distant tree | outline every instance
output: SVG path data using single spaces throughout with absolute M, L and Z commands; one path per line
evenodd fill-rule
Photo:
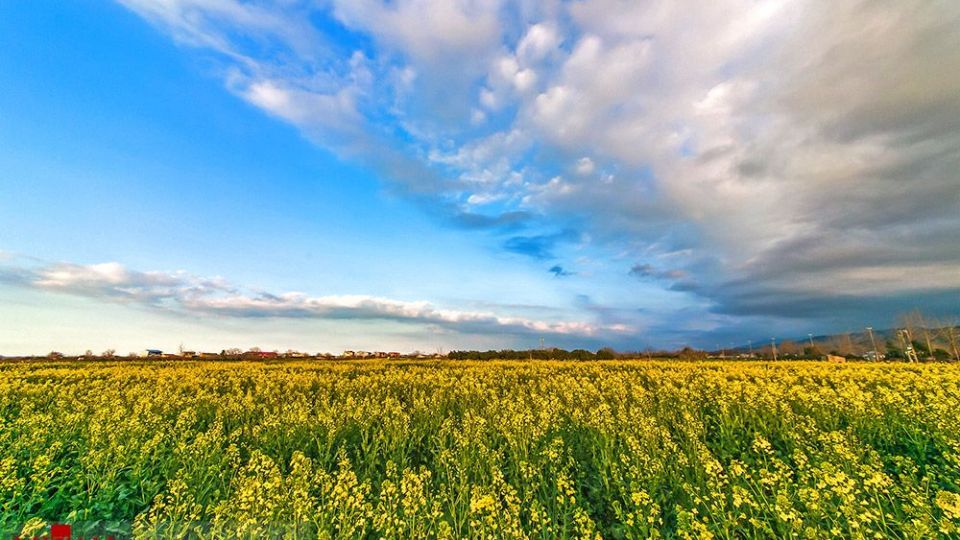
M 904 359 L 904 355 L 902 350 L 895 343 L 891 341 L 887 341 L 886 346 L 886 359 Z
M 677 357 L 682 360 L 692 361 L 701 360 L 705 360 L 708 356 L 706 352 L 704 351 L 694 349 L 688 346 L 686 346 L 677 353 Z
M 88 350 L 85 351 L 84 356 L 85 358 L 89 359 L 93 357 L 94 355 L 93 351 L 88 349 Z
M 814 351 L 808 354 L 809 345 L 804 346 L 804 354 L 807 356 L 819 356 L 823 354 L 823 351 L 827 351 L 831 354 L 845 356 L 851 353 L 852 348 L 850 345 L 849 333 L 844 336 L 832 336 L 821 341 L 819 340 L 813 344 Z
M 849 331 L 843 334 L 842 337 L 840 351 L 844 356 L 849 357 L 854 356 L 858 353 L 855 348 Z
M 577 360 L 582 361 L 595 359 L 595 354 L 590 351 L 582 349 L 576 349 L 567 354 L 568 358 Z
M 769 345 L 753 345 L 753 351 L 756 357 L 761 358 L 772 358 L 772 347 Z
M 599 360 L 610 360 L 616 358 L 616 353 L 611 347 L 605 347 L 598 350 L 595 357 Z
M 590 360 L 597 358 L 615 358 L 616 356 L 612 349 L 602 349 L 596 354 L 588 350 L 580 349 L 569 351 L 559 348 L 550 348 L 546 349 L 537 349 L 519 350 L 507 349 L 480 351 L 452 350 L 445 356 L 450 360 L 479 360 L 483 361 L 500 359 L 509 360 Z
M 111 358 L 115 356 L 116 352 L 116 350 L 111 348 L 106 350 L 101 353 L 101 356 L 108 358 Z
M 63 354 L 59 352 L 55 351 L 51 351 L 47 356 L 48 359 L 59 359 L 63 358 Z
M 778 345 L 779 352 L 784 356 L 796 356 L 802 352 L 801 348 L 795 341 L 785 340 Z
M 958 337 L 957 326 L 956 321 L 951 321 L 950 323 L 944 326 L 944 332 L 949 349 L 952 353 L 955 361 L 960 361 L 960 340 Z
M 925 357 L 930 355 L 933 348 L 931 330 L 931 322 L 923 315 L 919 309 L 916 309 L 899 317 L 900 326 L 908 331 L 913 347 L 920 355 Z M 923 346 L 917 346 L 922 342 Z

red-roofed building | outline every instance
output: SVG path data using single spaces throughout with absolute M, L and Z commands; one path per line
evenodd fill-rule
M 263 359 L 273 358 L 277 358 L 279 356 L 278 352 L 272 351 L 250 351 L 246 353 L 245 352 L 244 356 Z

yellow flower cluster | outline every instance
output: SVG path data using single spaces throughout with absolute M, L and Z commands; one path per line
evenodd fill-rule
M 570 363 L 544 362 L 363 361 L 359 362 L 199 362 L 0 363 L 0 534 L 40 534 L 55 522 L 70 522 L 76 530 L 156 538 L 904 538 L 957 537 L 960 530 L 960 365 L 721 362 L 683 363 L 632 361 Z

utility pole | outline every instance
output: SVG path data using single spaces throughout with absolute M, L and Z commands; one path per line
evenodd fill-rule
M 912 337 L 908 329 L 903 329 L 898 332 L 899 341 L 906 357 L 911 362 L 918 362 L 919 360 L 912 344 Z
M 918 361 L 915 349 L 913 343 L 912 336 L 908 329 L 904 329 L 905 342 L 907 345 L 907 354 L 911 361 Z
M 775 341 L 775 338 L 771 338 L 771 342 L 773 359 L 775 361 L 777 361 L 777 353 Z
M 748 340 L 748 346 L 750 357 L 752 358 L 753 356 L 752 341 L 750 340 Z
M 872 344 L 874 355 L 874 361 L 879 361 L 879 354 L 874 337 L 873 331 L 873 327 L 868 326 L 866 329 L 868 332 Z
M 947 329 L 947 333 L 948 341 L 952 349 L 953 354 L 956 361 L 960 362 L 960 350 L 958 350 L 957 338 L 954 333 L 954 324 L 955 323 L 951 322 Z
M 812 337 L 812 333 L 808 333 L 808 337 L 810 345 L 811 353 L 811 355 L 815 354 L 815 349 L 816 351 Z
M 544 350 L 544 338 L 542 335 L 540 338 L 540 349 L 541 351 Z

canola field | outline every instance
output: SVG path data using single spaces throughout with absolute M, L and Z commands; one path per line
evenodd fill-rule
M 935 538 L 960 537 L 960 366 L 944 364 L 705 363 L 631 362 L 296 362 L 177 362 L 5 363 L 0 365 L 0 526 L 2 534 L 42 534 L 55 521 L 82 531 L 151 538 Z

